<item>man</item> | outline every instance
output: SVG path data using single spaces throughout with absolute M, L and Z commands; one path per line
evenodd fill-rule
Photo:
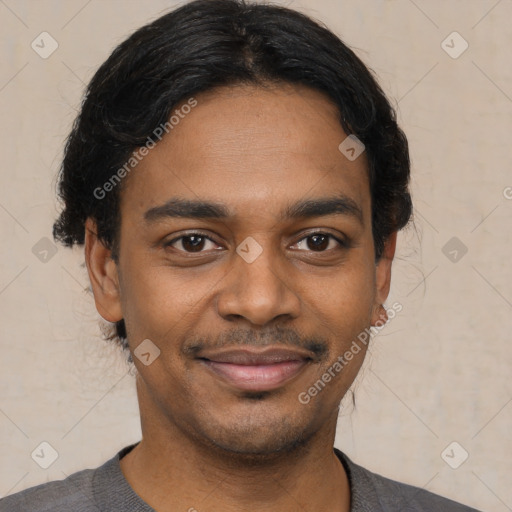
M 333 447 L 339 404 L 360 370 L 369 341 L 368 332 L 383 325 L 394 308 L 383 307 L 388 295 L 397 233 L 410 219 L 408 141 L 396 123 L 394 111 L 362 62 L 333 34 L 305 16 L 285 8 L 232 0 L 199 0 L 185 5 L 139 30 L 118 47 L 93 77 L 67 145 L 59 184 L 64 207 L 53 234 L 66 245 L 82 244 L 98 313 L 115 327 L 112 336 L 129 352 L 129 361 L 135 363 L 143 440 L 125 448 L 99 468 L 80 471 L 63 480 L 40 485 L 0 500 L 1 511 L 259 511 L 466 511 L 475 510 L 423 490 L 386 479 L 363 468 Z

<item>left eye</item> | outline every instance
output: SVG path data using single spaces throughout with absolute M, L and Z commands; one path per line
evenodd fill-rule
M 332 249 L 331 242 L 335 242 L 335 245 L 342 246 L 342 242 L 332 235 L 325 233 L 314 233 L 305 237 L 299 241 L 296 245 L 298 246 L 305 243 L 307 247 L 306 246 L 306 250 L 310 250 L 314 252 L 324 252 L 327 250 Z

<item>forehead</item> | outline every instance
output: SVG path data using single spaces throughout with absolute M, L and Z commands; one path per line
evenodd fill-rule
M 208 200 L 229 204 L 232 213 L 246 212 L 277 215 L 285 204 L 310 197 L 331 196 L 340 193 L 352 199 L 367 214 L 370 206 L 367 161 L 364 153 L 351 162 L 337 147 L 347 137 L 339 121 L 339 113 L 334 104 L 323 94 L 307 87 L 283 84 L 265 87 L 244 85 L 218 88 L 194 96 L 197 103 L 193 108 L 180 110 L 187 100 L 173 109 L 182 115 L 174 117 L 173 127 L 142 160 L 131 173 L 125 185 L 121 201 L 122 212 L 140 216 L 146 211 L 165 202 L 171 197 Z

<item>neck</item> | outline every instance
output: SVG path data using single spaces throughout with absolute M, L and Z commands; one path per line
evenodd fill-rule
M 246 510 L 252 512 L 326 510 L 337 512 L 350 512 L 350 490 L 347 475 L 333 448 L 337 414 L 333 414 L 332 422 L 320 430 L 304 444 L 282 453 L 262 456 L 231 453 L 217 447 L 203 443 L 180 431 L 175 425 L 153 417 L 141 406 L 142 432 L 142 441 L 120 461 L 122 472 L 133 489 L 146 503 L 159 512 L 175 512 L 179 511 L 198 512 L 237 512 Z

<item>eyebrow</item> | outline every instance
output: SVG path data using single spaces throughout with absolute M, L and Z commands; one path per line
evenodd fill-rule
M 232 216 L 228 207 L 221 203 L 207 201 L 172 198 L 164 204 L 151 208 L 145 212 L 144 219 L 147 224 L 170 218 L 213 219 L 227 219 Z M 304 219 L 338 214 L 355 218 L 363 225 L 363 212 L 359 205 L 352 199 L 344 195 L 338 195 L 333 197 L 302 200 L 286 207 L 279 216 L 279 221 L 290 219 Z

